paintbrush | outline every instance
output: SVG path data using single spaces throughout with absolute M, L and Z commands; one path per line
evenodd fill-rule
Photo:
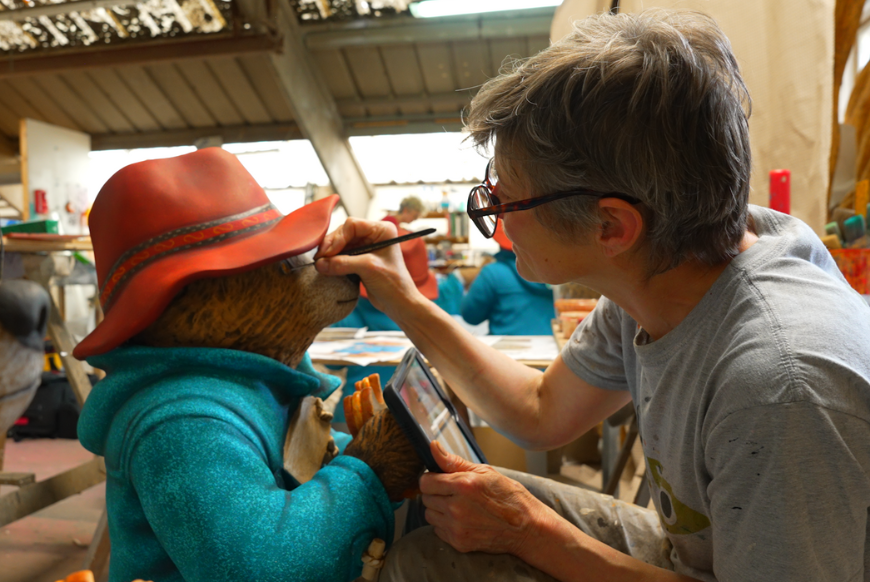
M 405 235 L 356 248 L 339 252 L 336 256 L 343 255 L 355 256 L 372 252 L 400 243 L 415 239 L 420 237 L 429 235 L 435 232 L 436 228 L 430 228 Z M 314 262 L 297 265 L 288 264 L 290 272 L 304 267 L 313 266 Z

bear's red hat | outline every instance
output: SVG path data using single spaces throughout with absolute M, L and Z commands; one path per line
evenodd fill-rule
M 194 280 L 240 273 L 279 260 L 306 252 L 319 245 L 326 233 L 338 196 L 334 195 L 303 207 L 284 217 L 270 203 L 264 191 L 236 158 L 220 148 L 209 148 L 173 158 L 144 161 L 123 168 L 110 178 L 98 195 L 88 219 L 96 261 L 100 302 L 106 317 L 74 350 L 74 356 L 80 359 L 110 351 L 141 332 L 158 318 L 178 292 Z

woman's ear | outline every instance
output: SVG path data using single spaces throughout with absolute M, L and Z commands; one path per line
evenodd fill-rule
M 598 203 L 601 220 L 601 226 L 596 239 L 607 257 L 615 257 L 632 249 L 640 238 L 644 229 L 644 219 L 639 210 L 633 205 L 623 200 L 616 198 L 601 198 Z

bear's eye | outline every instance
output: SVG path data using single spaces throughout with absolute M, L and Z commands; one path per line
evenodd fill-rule
M 313 263 L 313 259 L 319 247 L 315 247 L 315 248 L 305 253 L 304 253 L 284 259 L 284 262 L 291 270 L 301 266 Z

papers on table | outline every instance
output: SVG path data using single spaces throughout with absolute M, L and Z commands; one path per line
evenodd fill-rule
M 546 336 L 483 336 L 478 339 L 516 360 L 525 361 L 553 361 L 560 352 L 553 336 Z
M 328 333 L 321 332 L 309 350 L 310 357 L 315 361 L 365 366 L 385 362 L 397 363 L 412 345 L 402 332 L 367 332 L 363 330 L 336 328 L 327 328 L 337 331 Z M 549 364 L 559 353 L 557 344 L 552 336 L 479 336 L 478 340 L 495 348 L 516 360 Z
M 325 361 L 352 365 L 365 366 L 385 362 L 398 362 L 413 344 L 400 332 L 369 332 L 373 335 L 366 334 L 360 339 L 342 339 L 331 341 L 315 341 L 307 351 L 314 362 Z

